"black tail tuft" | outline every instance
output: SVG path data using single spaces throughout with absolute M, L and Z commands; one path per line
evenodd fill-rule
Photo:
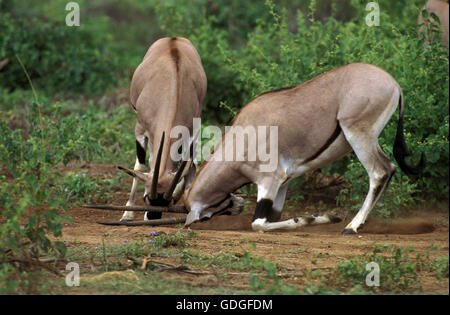
M 399 118 L 397 127 L 397 131 L 394 143 L 393 154 L 399 166 L 402 171 L 409 175 L 419 175 L 419 174 L 425 166 L 425 157 L 423 152 L 421 158 L 421 159 L 418 165 L 414 166 L 411 166 L 406 163 L 405 158 L 411 155 L 407 147 L 403 133 L 403 105 L 402 94 L 400 94 L 399 103 Z

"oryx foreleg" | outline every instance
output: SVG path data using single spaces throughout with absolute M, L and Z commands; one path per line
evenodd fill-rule
M 311 225 L 331 223 L 340 222 L 339 218 L 327 214 L 320 216 L 303 216 L 283 221 L 277 222 L 280 218 L 286 195 L 288 186 L 287 182 L 275 191 L 276 183 L 272 189 L 266 189 L 264 185 L 258 186 L 258 200 L 252 224 L 252 229 L 257 231 L 288 230 L 296 229 L 296 228 L 307 225 Z
M 137 137 L 136 140 L 136 156 L 137 154 L 134 170 L 137 170 L 143 172 L 145 171 L 145 163 L 146 151 L 145 149 L 147 145 L 147 139 L 144 137 Z M 134 177 L 133 178 L 132 186 L 131 190 L 128 201 L 127 200 L 126 206 L 135 206 L 136 204 L 135 197 L 137 189 L 138 183 L 138 179 Z M 129 221 L 134 219 L 134 211 L 125 211 L 122 216 L 121 221 Z

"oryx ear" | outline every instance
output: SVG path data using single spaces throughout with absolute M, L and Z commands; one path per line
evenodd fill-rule
M 145 183 L 147 179 L 147 178 L 146 174 L 140 171 L 136 170 L 132 170 L 119 166 L 118 165 L 118 169 L 139 180 Z

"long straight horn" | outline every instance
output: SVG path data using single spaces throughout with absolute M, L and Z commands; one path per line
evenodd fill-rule
M 163 198 L 166 200 L 170 201 L 172 197 L 174 191 L 176 187 L 179 182 L 181 176 L 188 161 L 189 160 L 184 160 L 179 168 L 172 181 L 169 188 L 164 194 Z M 190 146 L 190 159 L 193 158 L 193 149 L 194 141 L 193 141 Z
M 131 211 L 154 212 L 161 212 L 182 213 L 187 213 L 186 209 L 182 206 L 169 206 L 165 207 L 157 206 L 125 206 L 105 205 L 83 205 L 80 207 L 86 208 L 103 210 L 122 211 Z
M 157 199 L 157 188 L 159 173 L 160 166 L 162 153 L 164 144 L 165 132 L 163 132 L 161 140 L 156 159 L 155 166 L 153 174 L 152 183 L 150 193 L 150 200 L 154 200 Z
M 172 195 L 179 181 L 182 174 L 187 163 L 187 161 L 183 161 L 180 167 L 174 177 L 172 181 L 168 190 L 164 193 L 163 198 L 166 200 L 170 201 L 172 197 Z

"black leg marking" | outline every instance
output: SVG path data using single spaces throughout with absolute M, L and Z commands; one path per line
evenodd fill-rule
M 255 221 L 256 219 L 263 218 L 268 218 L 272 210 L 273 202 L 272 200 L 268 199 L 262 199 L 257 203 L 254 216 L 252 221 Z
M 140 143 L 136 140 L 136 152 L 139 163 L 145 165 L 146 163 L 146 152 L 145 148 L 142 147 Z
M 307 223 L 309 226 L 313 221 L 314 223 L 315 218 L 310 216 L 304 216 L 303 218 Z
M 386 185 L 386 188 L 384 189 L 387 189 L 393 177 L 396 172 L 396 170 L 394 169 L 391 174 Z
M 382 184 L 379 184 L 376 188 L 374 192 L 373 200 L 376 201 L 379 196 L 381 192 L 386 185 L 386 183 L 390 180 L 389 175 L 385 175 L 381 178 L 380 183 Z
M 329 214 L 328 215 L 329 220 L 330 218 L 331 223 L 338 223 L 342 221 L 342 219 L 340 217 Z
M 269 222 L 276 222 L 280 220 L 281 216 L 281 211 L 278 211 L 272 208 L 268 211 L 267 216 L 268 223 Z

